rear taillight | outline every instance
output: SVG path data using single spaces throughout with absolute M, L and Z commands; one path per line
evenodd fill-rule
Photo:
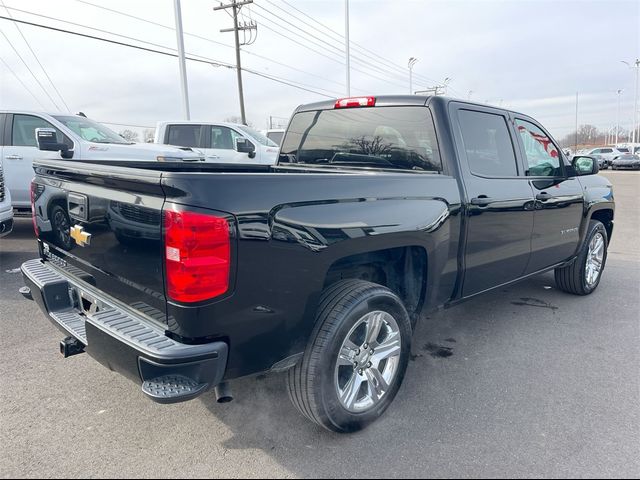
M 168 297 L 179 302 L 196 302 L 210 299 L 223 294 L 229 290 L 230 262 L 231 251 L 229 222 L 224 218 L 207 214 L 184 211 L 164 210 L 164 217 L 166 280 Z
M 33 226 L 35 235 L 38 239 L 39 233 L 37 226 L 36 215 L 35 202 L 38 196 L 41 196 L 37 194 L 39 188 L 39 184 L 38 186 L 33 179 L 31 183 L 30 196 L 31 200 L 32 222 Z
M 367 96 L 363 97 L 355 97 L 338 99 L 333 107 L 337 109 L 340 108 L 365 107 L 371 107 L 375 106 L 376 98 L 372 96 Z

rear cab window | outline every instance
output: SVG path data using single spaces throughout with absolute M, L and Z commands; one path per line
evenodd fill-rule
M 436 138 L 434 125 L 430 110 L 423 106 L 387 106 L 381 107 L 350 108 L 302 112 L 294 114 L 280 151 L 279 164 L 302 164 L 318 166 L 343 166 L 351 168 L 371 168 L 389 170 L 420 172 L 442 172 L 442 164 Z

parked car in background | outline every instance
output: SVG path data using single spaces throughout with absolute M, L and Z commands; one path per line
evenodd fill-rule
M 583 154 L 588 155 L 586 156 L 598 155 L 602 156 L 608 163 L 610 165 L 612 160 L 616 157 L 623 154 L 617 148 L 613 147 L 601 147 L 588 150 Z
M 30 209 L 30 182 L 34 175 L 32 164 L 33 160 L 47 158 L 59 158 L 91 160 L 95 159 L 169 161 L 203 161 L 202 155 L 191 150 L 174 147 L 130 142 L 103 125 L 80 115 L 64 114 L 52 114 L 13 110 L 15 111 L 0 111 L 0 161 L 4 170 L 5 185 L 11 192 L 13 208 L 26 211 Z M 38 151 L 35 129 L 46 128 L 53 129 L 59 149 L 53 151 Z
M 640 169 L 640 155 L 632 154 L 624 154 L 619 156 L 612 161 L 612 169 L 616 170 L 621 169 L 630 169 L 634 170 L 636 169 Z
M 608 169 L 610 164 L 609 162 L 603 155 L 599 154 L 591 154 L 590 156 L 596 159 L 601 170 Z
M 169 122 L 165 121 L 157 124 L 155 135 L 155 143 L 164 144 L 178 145 L 197 149 L 203 153 L 207 162 L 234 164 L 253 164 L 272 165 L 276 162 L 279 149 L 278 145 L 264 135 L 252 128 L 245 125 L 229 123 L 186 121 Z
M 2 167 L 0 164 L 0 238 L 7 235 L 12 231 L 13 225 L 13 210 L 11 202 L 11 197 L 9 189 L 5 185 Z
M 278 145 L 281 145 L 284 134 L 286 130 L 284 129 L 267 129 L 269 130 L 264 130 L 262 133 L 268 138 Z

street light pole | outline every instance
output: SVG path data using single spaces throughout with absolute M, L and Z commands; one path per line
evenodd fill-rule
M 635 96 L 633 109 L 632 130 L 632 139 L 631 143 L 635 146 L 637 140 L 636 136 L 638 128 L 638 123 L 637 123 L 639 104 L 638 106 L 639 85 L 640 59 L 636 59 L 633 65 L 625 61 L 621 61 L 624 63 L 630 68 L 634 68 L 636 72 L 635 73 Z
M 575 129 L 576 127 L 575 136 L 575 141 L 574 152 L 577 152 L 578 140 L 578 92 L 576 92 L 576 98 L 575 119 Z
M 188 96 L 188 90 L 185 57 L 184 44 L 182 26 L 181 9 L 180 0 L 174 0 L 175 18 L 179 61 L 181 86 L 183 109 L 183 113 L 185 120 L 190 120 L 190 112 Z
M 620 108 L 620 104 L 621 94 L 623 91 L 622 89 L 618 89 L 617 92 L 618 101 L 617 102 L 616 125 L 615 134 L 615 142 L 616 146 L 618 144 L 619 130 L 619 122 Z
M 349 0 L 345 0 L 345 44 L 346 66 L 346 91 L 347 97 L 351 97 L 350 82 L 350 51 L 349 28 Z
M 408 62 L 409 74 L 409 94 L 411 95 L 413 94 L 412 77 L 412 71 L 413 67 L 418 60 L 418 59 L 414 57 L 410 57 Z

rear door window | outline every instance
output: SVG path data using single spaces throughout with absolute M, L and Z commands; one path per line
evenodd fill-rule
M 267 132 L 267 137 L 275 143 L 279 145 L 281 144 L 283 136 L 284 136 L 284 132 L 269 132 L 268 134 Z
M 168 133 L 166 142 L 167 144 L 185 147 L 205 148 L 204 142 L 202 125 L 196 125 L 190 124 L 188 125 L 170 125 L 168 128 Z
M 492 113 L 468 110 L 459 110 L 458 116 L 464 147 L 471 172 L 479 176 L 496 177 L 518 176 L 515 151 L 505 116 Z

